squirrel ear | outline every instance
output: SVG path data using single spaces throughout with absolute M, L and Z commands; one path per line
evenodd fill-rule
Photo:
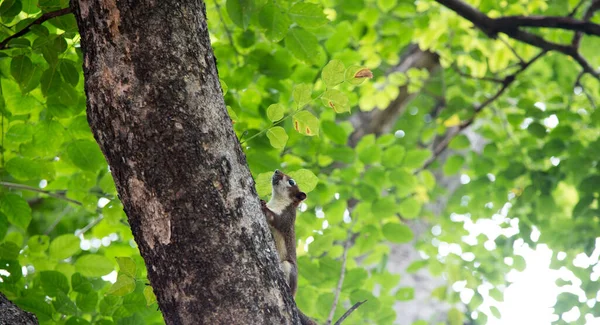
M 305 200 L 307 196 L 304 192 L 300 192 L 296 194 L 296 198 L 300 201 L 304 200 L 304 198 Z

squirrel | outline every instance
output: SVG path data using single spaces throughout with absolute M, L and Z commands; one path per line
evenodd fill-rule
M 272 179 L 272 197 L 268 203 L 261 199 L 261 205 L 272 233 L 282 269 L 287 283 L 294 298 L 297 292 L 298 270 L 297 265 L 296 248 L 295 227 L 296 211 L 301 202 L 307 198 L 306 194 L 300 190 L 298 186 L 294 180 L 279 170 L 275 170 Z M 316 323 L 298 310 L 302 325 L 316 325 Z

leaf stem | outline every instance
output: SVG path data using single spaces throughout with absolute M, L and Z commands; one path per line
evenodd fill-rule
M 59 194 L 44 190 L 30 186 L 22 184 L 13 183 L 7 182 L 0 182 L 0 185 L 9 188 L 24 190 L 40 193 L 47 195 L 51 197 L 69 202 L 77 205 L 82 206 L 82 203 L 78 201 L 71 199 Z

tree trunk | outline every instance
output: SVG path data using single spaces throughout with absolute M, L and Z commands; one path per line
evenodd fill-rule
M 37 325 L 38 323 L 36 316 L 33 314 L 22 310 L 5 297 L 1 292 L 0 295 L 0 325 Z
M 81 44 L 84 55 L 84 69 L 88 119 L 94 135 L 107 159 L 134 236 L 148 270 L 148 276 L 167 324 L 285 324 L 298 323 L 297 310 L 282 276 L 250 172 L 225 107 L 207 27 L 204 2 L 171 0 L 149 1 L 80 0 L 73 3 L 81 37 Z

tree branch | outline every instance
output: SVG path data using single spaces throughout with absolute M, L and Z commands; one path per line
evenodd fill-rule
M 562 53 L 571 57 L 578 62 L 585 72 L 590 74 L 600 80 L 600 76 L 580 54 L 577 47 L 572 45 L 566 45 L 547 41 L 544 38 L 532 33 L 520 30 L 518 26 L 503 24 L 501 18 L 492 19 L 485 14 L 460 0 L 437 0 L 435 1 L 454 11 L 459 15 L 473 23 L 478 28 L 491 38 L 496 38 L 498 33 L 503 33 L 514 39 L 539 48 L 545 51 L 556 51 Z M 594 0 L 586 15 L 592 15 L 600 4 L 600 1 Z
M 361 305 L 365 303 L 368 300 L 363 300 L 365 301 L 360 301 L 356 303 L 345 313 L 340 318 L 334 325 L 339 325 L 355 310 Z
M 474 107 L 474 111 L 473 115 L 470 119 L 466 120 L 450 131 L 446 137 L 439 143 L 435 147 L 433 151 L 433 155 L 425 162 L 421 168 L 415 170 L 415 174 L 429 167 L 440 155 L 448 146 L 451 140 L 463 130 L 472 125 L 478 113 L 482 111 L 486 107 L 492 103 L 502 95 L 516 79 L 517 76 L 528 68 L 532 64 L 548 52 L 547 51 L 543 51 L 527 62 L 518 70 L 512 74 L 505 77 L 503 81 L 502 86 L 495 94 L 480 104 Z
M 344 243 L 344 249 L 342 257 L 342 264 L 340 277 L 338 281 L 333 303 L 329 314 L 327 320 L 325 324 L 330 325 L 332 322 L 335 311 L 336 310 L 344 279 L 347 259 L 347 254 L 349 249 L 354 243 L 359 233 L 352 234 L 349 230 L 347 239 Z
M 30 191 L 44 194 L 54 198 L 62 200 L 81 206 L 82 204 L 81 202 L 71 199 L 59 194 L 44 190 L 30 186 L 26 185 L 7 182 L 0 182 L 0 185 L 10 188 Z
M 583 19 L 585 21 L 589 21 L 597 10 L 600 9 L 600 1 L 598 0 L 593 0 L 591 4 L 587 9 L 584 14 Z M 574 36 L 571 44 L 573 48 L 577 49 L 579 46 L 580 41 L 583 35 L 583 33 L 579 31 L 580 32 L 576 32 Z
M 72 12 L 71 7 L 65 8 L 56 11 L 50 12 L 46 12 L 19 31 L 0 42 L 0 50 L 6 49 L 8 44 L 11 40 L 19 37 L 24 35 L 35 25 L 40 25 L 46 21 L 50 19 L 68 14 Z
M 600 25 L 588 21 L 584 21 L 568 17 L 556 16 L 507 16 L 494 19 L 494 23 L 501 30 L 523 27 L 537 27 L 562 29 L 582 32 L 586 34 L 600 36 Z

